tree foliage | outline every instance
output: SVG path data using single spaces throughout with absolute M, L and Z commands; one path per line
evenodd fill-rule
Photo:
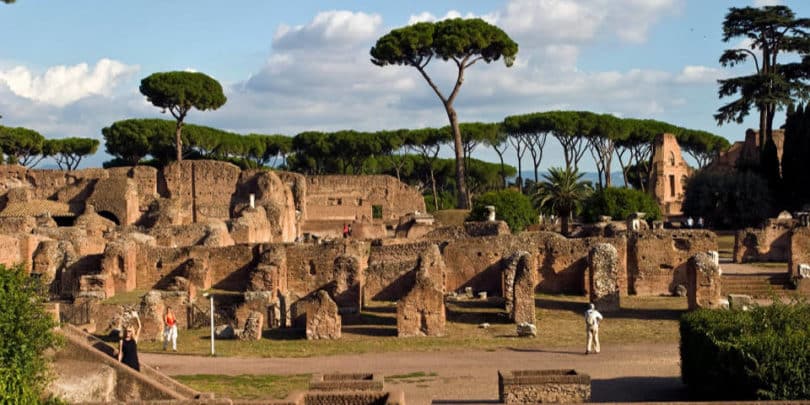
M 496 218 L 505 221 L 514 233 L 522 231 L 529 225 L 537 223 L 538 217 L 537 212 L 533 206 L 530 198 L 517 191 L 508 189 L 504 189 L 485 193 L 476 198 L 468 220 L 479 221 L 487 220 L 488 212 L 485 206 L 494 206 L 496 211 Z
M 805 18 L 796 18 L 792 10 L 785 6 L 778 6 L 731 8 L 723 21 L 723 41 L 727 42 L 742 37 L 748 39 L 750 48 L 735 48 L 725 50 L 719 60 L 723 66 L 732 67 L 750 61 L 754 64 L 754 74 L 719 80 L 719 98 L 736 97 L 733 101 L 721 107 L 715 115 L 716 121 L 720 124 L 731 122 L 741 123 L 754 108 L 760 112 L 760 146 L 764 147 L 768 139 L 772 137 L 773 120 L 776 112 L 792 103 L 795 98 L 806 98 L 809 88 L 802 80 L 807 73 L 800 62 L 780 63 L 778 58 L 781 54 L 799 51 L 805 53 L 810 50 L 810 45 L 807 41 L 810 27 L 810 20 Z
M 44 310 L 43 305 L 45 298 L 41 293 L 42 289 L 38 278 L 30 277 L 20 265 L 9 269 L 0 264 L 0 402 L 15 404 L 40 403 L 48 378 L 48 368 L 44 354 L 45 350 L 54 347 L 58 341 L 53 331 L 54 321 Z
M 592 222 L 596 222 L 601 215 L 606 215 L 618 220 L 623 220 L 629 217 L 631 213 L 640 212 L 648 213 L 645 218 L 649 220 L 657 220 L 661 218 L 660 208 L 654 198 L 649 194 L 643 191 L 626 188 L 621 188 L 610 187 L 597 190 L 586 199 L 583 205 L 583 218 L 587 221 Z
M 771 193 L 765 180 L 755 172 L 749 171 L 745 172 L 725 173 L 699 171 L 691 177 L 687 183 L 683 205 L 684 214 L 693 217 L 703 217 L 712 228 L 739 228 L 749 226 L 757 226 L 771 214 Z
M 593 192 L 590 183 L 582 180 L 584 174 L 565 168 L 551 168 L 543 177 L 543 181 L 539 183 L 533 197 L 534 205 L 542 212 L 556 214 L 561 218 L 563 235 L 568 233 L 568 221 L 570 216 L 579 212 L 585 199 Z
M 73 170 L 77 169 L 82 160 L 86 157 L 96 153 L 100 143 L 97 139 L 85 138 L 69 137 L 71 138 L 54 139 L 46 141 L 44 154 L 53 157 L 59 168 L 63 170 Z
M 27 128 L 19 127 L 12 128 L 8 127 L 0 127 L 0 150 L 5 155 L 7 163 L 18 163 L 24 166 L 31 168 L 35 167 L 46 155 L 43 153 L 46 140 L 39 132 Z
M 469 205 L 465 175 L 463 140 L 454 103 L 463 82 L 465 70 L 479 61 L 489 63 L 503 58 L 507 67 L 512 66 L 518 51 L 518 45 L 503 30 L 480 19 L 463 19 L 457 18 L 434 22 L 422 22 L 396 29 L 378 39 L 374 47 L 370 51 L 372 63 L 378 66 L 397 65 L 411 66 L 417 69 L 441 101 L 448 116 L 453 134 L 456 163 L 456 177 L 458 201 L 458 208 L 465 208 Z M 426 67 L 435 58 L 454 61 L 457 69 L 456 80 L 450 93 L 446 95 L 439 88 L 427 72 Z
M 209 110 L 215 110 L 224 105 L 227 100 L 219 83 L 214 79 L 202 73 L 196 72 L 175 71 L 155 73 L 141 80 L 140 91 L 155 106 L 169 111 L 176 121 L 175 138 L 176 161 L 182 160 L 182 129 L 185 117 L 192 108 L 202 111 Z
M 795 110 L 788 113 L 785 125 L 785 134 L 781 166 L 782 170 L 783 202 L 783 207 L 790 210 L 799 210 L 805 205 L 810 203 L 810 189 L 807 185 L 808 173 L 808 158 L 810 158 L 810 110 L 800 104 Z

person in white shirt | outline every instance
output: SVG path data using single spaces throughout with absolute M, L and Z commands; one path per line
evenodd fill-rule
M 596 310 L 595 305 L 591 302 L 589 309 L 585 312 L 586 330 L 587 334 L 586 355 L 592 353 L 592 352 L 598 354 L 600 351 L 599 336 L 598 338 L 599 323 L 603 320 L 603 316 Z

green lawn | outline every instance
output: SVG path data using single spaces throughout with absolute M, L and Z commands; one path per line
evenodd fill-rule
M 306 341 L 301 330 L 285 329 L 265 332 L 266 339 L 256 341 L 216 340 L 217 356 L 272 357 L 305 357 L 355 353 L 380 352 L 457 350 L 469 349 L 494 350 L 500 348 L 563 347 L 579 346 L 584 341 L 584 327 L 583 314 L 588 300 L 581 296 L 536 295 L 538 337 L 533 339 L 516 337 L 515 324 L 508 322 L 505 312 L 494 303 L 475 300 L 448 304 L 447 337 L 396 338 L 396 309 L 392 303 L 377 303 L 359 315 L 343 317 L 343 338 L 332 341 L 323 340 Z M 688 305 L 685 298 L 663 297 L 622 297 L 622 311 L 612 314 L 605 314 L 605 320 L 600 331 L 600 337 L 604 343 L 678 343 L 678 318 Z M 205 328 L 194 330 L 180 330 L 178 347 L 181 354 L 207 355 L 210 351 L 209 329 Z M 162 352 L 161 342 L 138 342 L 142 351 Z M 478 326 L 485 321 L 491 326 L 485 329 Z
M 181 375 L 172 377 L 186 385 L 201 392 L 213 392 L 218 397 L 236 399 L 261 400 L 284 399 L 293 391 L 299 390 L 306 390 L 311 379 L 311 374 L 287 375 L 242 375 L 234 376 L 200 374 L 196 375 Z

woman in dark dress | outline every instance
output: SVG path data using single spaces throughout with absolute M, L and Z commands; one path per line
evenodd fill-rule
M 137 330 L 133 330 L 132 326 L 128 326 L 125 331 L 124 337 L 120 340 L 118 354 L 118 360 L 123 363 L 140 372 L 140 367 L 137 352 L 137 342 L 141 329 L 141 323 L 139 317 L 134 317 L 137 321 Z

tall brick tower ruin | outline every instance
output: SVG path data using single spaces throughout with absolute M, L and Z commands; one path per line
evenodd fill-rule
M 653 154 L 648 187 L 649 192 L 653 195 L 658 203 L 663 215 L 668 217 L 681 215 L 686 181 L 693 169 L 689 167 L 683 158 L 679 145 L 674 135 L 666 133 L 657 136 L 653 143 Z

